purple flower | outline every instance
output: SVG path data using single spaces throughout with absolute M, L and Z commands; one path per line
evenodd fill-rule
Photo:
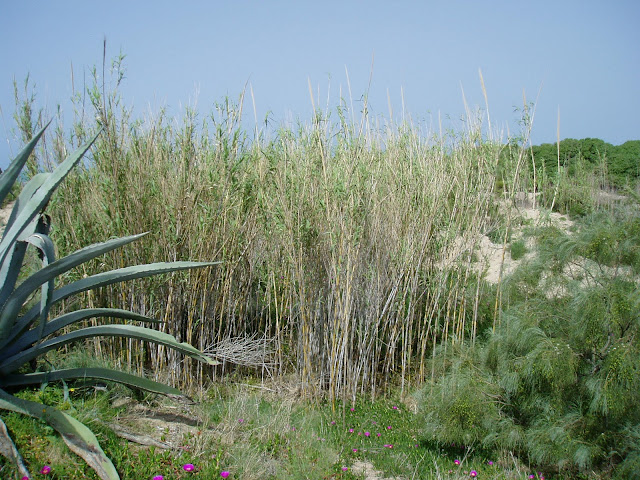
M 393 445 L 391 444 L 384 444 L 386 445 L 382 445 L 386 448 L 392 449 L 393 447 Z
M 331 425 L 335 425 L 337 423 L 335 421 L 331 421 L 330 423 Z
M 152 480 L 164 480 L 164 477 L 161 475 L 157 475 L 153 477 Z
M 242 418 L 238 419 L 238 421 L 239 423 L 243 423 L 245 421 L 243 420 L 245 419 Z
M 390 430 L 392 429 L 392 426 L 387 426 L 387 429 Z
M 494 462 L 490 460 L 487 462 L 489 466 L 495 465 L 494 464 Z
M 342 471 L 346 472 L 347 470 L 348 472 L 348 467 L 344 466 L 342 467 Z
M 477 477 L 477 471 L 473 470 L 471 470 L 469 474 L 472 477 Z
M 381 433 L 378 433 L 376 434 L 378 438 L 379 437 L 381 436 Z
M 535 475 L 533 474 L 531 474 L 527 477 L 530 479 L 535 479 Z
M 229 477 L 230 473 L 231 472 L 226 471 L 222 471 L 220 474 L 220 475 L 222 478 L 226 478 Z
M 355 453 L 357 453 L 358 449 L 357 448 L 353 448 L 352 451 Z
M 393 406 L 392 409 L 397 410 L 398 410 L 398 407 L 397 406 Z
M 370 437 L 370 432 L 366 431 L 365 433 L 364 431 L 364 435 L 367 437 Z
M 193 471 L 195 468 L 195 466 L 193 464 L 189 463 L 188 464 L 184 464 L 182 468 L 183 468 L 184 471 L 189 472 Z
M 461 463 L 459 459 L 455 459 L 454 462 L 455 465 L 460 465 L 460 463 Z
M 49 465 L 45 465 L 40 469 L 40 473 L 44 475 L 48 475 L 51 471 L 52 470 L 50 466 Z
M 351 427 L 348 431 L 350 432 L 348 433 L 354 433 L 354 429 L 352 428 Z

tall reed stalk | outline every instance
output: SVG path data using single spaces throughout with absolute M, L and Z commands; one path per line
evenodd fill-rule
M 431 375 L 427 364 L 436 343 L 472 341 L 478 330 L 480 283 L 472 268 L 474 244 L 495 220 L 495 188 L 503 144 L 483 124 L 483 115 L 470 112 L 462 132 L 434 135 L 408 122 L 385 124 L 367 116 L 357 121 L 344 104 L 334 112 L 317 113 L 310 123 L 281 128 L 269 139 L 259 135 L 250 143 L 241 126 L 241 102 L 223 101 L 207 117 L 190 108 L 180 120 L 169 119 L 164 113 L 137 120 L 122 106 L 116 84 L 106 99 L 100 88 L 89 89 L 90 107 L 77 103 L 77 112 L 93 109 L 94 115 L 78 114 L 70 138 L 63 138 L 59 127 L 55 144 L 76 143 L 100 127 L 105 130 L 93 149 L 93 159 L 61 188 L 51 207 L 61 228 L 54 233 L 61 250 L 70 251 L 98 239 L 149 231 L 149 239 L 107 256 L 75 274 L 81 276 L 135 262 L 189 259 L 195 261 L 222 260 L 220 268 L 102 289 L 83 301 L 95 306 L 127 307 L 166 321 L 161 329 L 203 350 L 231 338 L 242 337 L 270 339 L 269 374 L 295 374 L 303 393 L 325 392 L 330 400 L 368 393 L 374 395 L 399 382 L 402 389 Z M 147 368 L 166 381 L 191 388 L 232 368 L 224 364 L 213 370 L 181 360 L 170 350 L 152 346 L 133 347 L 125 342 L 95 341 L 91 348 L 132 369 Z M 502 185 L 515 190 L 513 171 L 502 171 Z

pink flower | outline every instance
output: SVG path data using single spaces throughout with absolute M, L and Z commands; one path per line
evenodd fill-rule
M 387 429 L 390 430 L 392 429 L 392 426 L 387 426 Z
M 242 418 L 238 419 L 238 421 L 239 423 L 243 423 L 245 421 L 243 420 L 245 419 Z
M 397 406 L 393 406 L 392 409 L 397 410 L 398 410 L 398 407 Z
M 354 429 L 352 428 L 351 427 L 348 431 L 350 432 L 348 433 L 354 433 Z
M 364 434 L 366 437 L 370 437 L 370 432 L 366 431 L 368 432 L 364 432 Z
M 188 463 L 189 464 L 184 464 L 182 468 L 183 468 L 184 471 L 189 472 L 193 471 L 195 468 L 196 467 L 192 464 Z
M 164 477 L 161 475 L 158 475 L 154 476 L 152 480 L 164 480 Z
M 378 438 L 379 437 L 381 436 L 381 433 L 378 433 L 376 434 Z
M 382 445 L 386 448 L 392 449 L 393 447 L 393 445 L 391 444 L 384 444 L 386 445 Z
M 535 479 L 535 475 L 533 474 L 531 474 L 527 477 L 530 479 Z
M 220 475 L 222 478 L 226 478 L 229 477 L 230 473 L 227 471 L 222 471 L 220 474 Z
M 40 473 L 44 475 L 48 475 L 51 471 L 52 470 L 50 466 L 46 465 L 45 465 L 40 469 Z
M 355 412 L 355 408 L 350 408 L 350 410 L 351 412 Z
M 358 449 L 357 448 L 353 448 L 352 451 L 355 453 L 357 453 Z
M 28 476 L 24 476 L 20 479 L 23 480 L 29 480 L 29 477 Z
M 494 462 L 490 460 L 487 462 L 489 466 L 491 466 L 495 463 Z
M 342 467 L 342 471 L 346 472 L 347 470 L 348 472 L 348 467 L 344 466 Z
M 461 462 L 459 461 L 461 460 L 455 459 L 454 462 L 455 465 L 460 465 Z
M 473 470 L 471 470 L 469 474 L 470 474 L 471 477 L 477 477 L 477 471 Z
M 335 425 L 337 423 L 335 421 L 331 421 L 330 423 L 331 425 Z

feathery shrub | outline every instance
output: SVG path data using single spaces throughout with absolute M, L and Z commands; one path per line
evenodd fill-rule
M 637 212 L 618 210 L 612 220 L 598 213 L 585 218 L 577 232 L 570 236 L 556 232 L 551 236 L 542 235 L 538 258 L 521 266 L 505 284 L 503 295 L 504 310 L 494 331 L 487 329 L 475 343 L 469 342 L 454 349 L 441 346 L 433 361 L 442 373 L 424 388 L 422 402 L 425 435 L 433 441 L 516 452 L 530 463 L 551 469 L 585 471 L 589 469 L 615 467 L 621 479 L 637 465 L 639 449 L 636 439 L 640 416 L 640 314 L 638 308 L 637 253 L 640 242 Z M 553 278 L 565 278 L 562 283 L 552 283 Z M 538 271 L 532 278 L 526 271 Z

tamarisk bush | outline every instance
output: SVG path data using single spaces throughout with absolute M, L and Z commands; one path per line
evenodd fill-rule
M 539 258 L 521 266 L 505 283 L 502 302 L 505 307 L 494 330 L 488 328 L 476 342 L 453 347 L 441 345 L 433 361 L 439 375 L 423 389 L 422 404 L 425 436 L 432 441 L 515 452 L 528 462 L 547 468 L 582 471 L 593 468 L 612 468 L 620 478 L 627 478 L 638 469 L 640 458 L 638 435 L 640 420 L 640 298 L 637 275 L 640 256 L 640 218 L 636 212 L 620 209 L 611 214 L 599 213 L 586 217 L 575 235 L 539 232 Z

